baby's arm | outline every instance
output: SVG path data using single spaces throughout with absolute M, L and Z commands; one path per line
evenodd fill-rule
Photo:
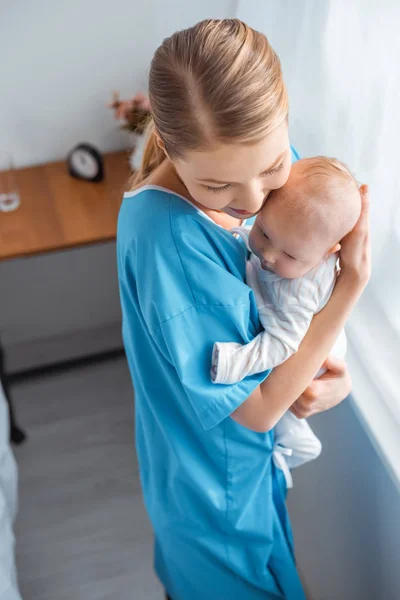
M 329 263 L 324 262 L 300 280 L 292 280 L 264 281 L 269 285 L 264 287 L 261 274 L 256 275 L 254 267 L 247 270 L 247 279 L 256 296 L 260 319 L 265 329 L 250 342 L 244 345 L 231 342 L 215 342 L 213 352 L 211 376 L 214 383 L 232 384 L 250 375 L 274 368 L 285 361 L 296 352 L 308 329 L 315 313 L 322 309 L 332 293 L 336 276 L 334 266 L 334 259 L 328 259 Z M 268 293 L 268 286 L 274 286 L 276 290 L 270 289 Z
M 303 306 L 299 305 L 291 314 L 277 314 L 264 307 L 262 323 L 268 324 L 268 329 L 260 333 L 250 342 L 244 345 L 232 342 L 216 342 L 213 349 L 212 368 L 211 374 L 214 383 L 233 384 L 250 375 L 274 368 L 288 359 L 292 354 L 296 352 L 308 328 L 315 313 L 311 305 Z

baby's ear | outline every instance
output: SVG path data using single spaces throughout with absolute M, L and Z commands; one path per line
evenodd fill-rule
M 329 255 L 337 252 L 340 251 L 341 247 L 341 245 L 342 244 L 338 243 L 334 246 L 329 250 L 328 249 L 327 255 Z

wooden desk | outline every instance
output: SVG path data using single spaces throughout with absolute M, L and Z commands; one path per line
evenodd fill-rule
M 17 170 L 16 175 L 21 201 L 21 205 L 16 211 L 8 213 L 0 213 L 0 260 L 4 260 L 41 254 L 115 239 L 117 219 L 123 192 L 126 188 L 130 171 L 127 152 L 117 152 L 104 155 L 105 176 L 103 181 L 98 183 L 86 182 L 72 178 L 68 173 L 65 161 L 51 163 Z
M 79 246 L 104 242 L 115 239 L 117 220 L 123 192 L 126 188 L 130 171 L 127 152 L 108 153 L 104 157 L 105 176 L 103 181 L 98 183 L 86 182 L 72 178 L 68 173 L 65 161 L 51 163 L 17 170 L 16 177 L 20 195 L 21 205 L 17 210 L 7 213 L 0 212 L 0 261 L 36 255 L 68 249 Z M 13 442 L 19 444 L 25 440 L 25 433 L 17 425 L 10 394 L 9 378 L 4 370 L 4 357 L 0 341 L 0 384 L 4 389 L 10 412 L 10 437 Z

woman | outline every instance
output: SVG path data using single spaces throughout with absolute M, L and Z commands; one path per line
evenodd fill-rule
M 272 190 L 286 183 L 294 156 L 288 138 L 288 104 L 279 61 L 265 37 L 237 20 L 208 21 L 165 39 L 152 60 L 149 87 L 153 119 L 141 169 L 123 203 L 118 226 L 118 260 L 124 340 L 136 395 L 136 438 L 145 503 L 155 531 L 155 566 L 159 577 L 172 600 L 273 599 L 300 600 L 305 598 L 295 566 L 290 526 L 286 510 L 284 477 L 272 460 L 274 449 L 274 426 L 288 408 L 301 418 L 339 403 L 350 392 L 350 379 L 344 364 L 327 359 L 325 377 L 309 385 L 327 355 L 369 278 L 368 229 L 366 203 L 358 225 L 342 244 L 342 272 L 327 307 L 316 316 L 297 354 L 273 371 L 249 377 L 235 385 L 216 386 L 211 383 L 209 371 L 214 340 L 248 342 L 261 331 L 252 291 L 244 284 L 246 248 L 227 231 L 258 212 Z

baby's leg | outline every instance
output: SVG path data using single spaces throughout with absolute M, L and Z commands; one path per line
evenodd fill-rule
M 298 419 L 291 411 L 287 411 L 275 427 L 275 444 L 293 451 L 291 455 L 285 455 L 285 459 L 290 469 L 295 468 L 315 459 L 320 455 L 322 447 L 320 441 L 313 432 L 306 419 Z
M 295 468 L 312 460 L 318 457 L 322 449 L 320 440 L 316 437 L 308 423 L 305 419 L 299 419 L 288 410 L 275 427 L 276 443 L 292 451 L 291 455 L 285 455 L 285 459 L 290 469 Z M 347 346 L 346 336 L 343 329 L 330 352 L 341 358 L 345 357 Z M 320 377 L 327 369 L 320 369 L 315 378 Z

